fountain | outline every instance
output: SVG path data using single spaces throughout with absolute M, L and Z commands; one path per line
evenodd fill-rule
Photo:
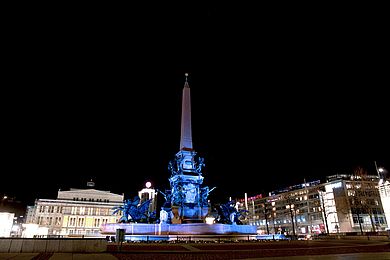
M 256 226 L 247 225 L 243 225 L 239 222 L 238 218 L 240 214 L 235 208 L 232 202 L 220 205 L 218 223 L 209 224 L 205 222 L 206 217 L 210 212 L 210 207 L 208 197 L 210 193 L 215 187 L 211 189 L 207 186 L 202 186 L 204 178 L 202 175 L 202 167 L 204 167 L 204 159 L 198 156 L 194 150 L 192 144 L 190 90 L 186 77 L 182 98 L 182 107 L 181 130 L 180 149 L 173 160 L 169 162 L 168 167 L 171 174 L 169 181 L 171 189 L 163 191 L 156 190 L 165 197 L 165 202 L 161 208 L 159 222 L 158 224 L 146 223 L 113 223 L 101 225 L 101 234 L 106 235 L 115 234 L 117 229 L 123 229 L 126 235 L 136 236 L 187 235 L 256 235 Z M 148 219 L 146 211 L 147 207 L 137 206 L 137 199 L 125 202 L 122 210 L 126 213 L 130 215 L 132 222 L 138 222 Z M 134 211 L 127 213 L 124 210 L 130 208 Z M 123 219 L 128 220 L 127 215 Z M 140 208 L 143 212 L 139 212 Z

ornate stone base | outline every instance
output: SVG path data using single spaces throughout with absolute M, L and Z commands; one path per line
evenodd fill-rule
M 207 216 L 209 212 L 209 208 L 207 207 L 201 207 L 195 206 L 191 208 L 192 207 L 188 207 L 180 208 L 182 207 L 173 206 L 172 209 L 173 216 L 172 220 L 172 224 L 176 224 L 197 223 L 202 223 L 206 222 L 204 220 L 206 216 Z
M 108 224 L 103 224 L 101 227 L 101 235 L 115 235 L 117 229 L 125 229 L 125 234 L 128 235 L 234 235 L 232 234 L 241 235 L 256 235 L 256 226 L 248 225 L 240 225 L 218 224 L 195 223 L 185 224 L 149 224 L 127 223 L 112 223 Z

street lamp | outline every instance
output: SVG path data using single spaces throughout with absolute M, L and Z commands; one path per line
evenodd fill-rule
M 3 206 L 4 205 L 4 201 L 8 198 L 5 194 L 1 200 L 1 202 L 0 206 Z
M 379 178 L 384 179 L 386 172 L 386 170 L 382 167 L 378 167 L 376 161 L 374 161 L 375 166 L 377 173 L 379 177 Z
M 292 228 L 294 240 L 296 237 L 296 232 L 294 222 L 294 216 L 295 214 L 294 205 L 290 200 L 286 206 L 287 209 L 289 209 L 290 213 Z

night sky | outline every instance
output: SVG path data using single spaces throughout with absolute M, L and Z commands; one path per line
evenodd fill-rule
M 161 190 L 169 188 L 167 164 L 179 150 L 181 96 L 185 78 L 184 73 L 188 72 L 192 103 L 193 146 L 200 156 L 205 158 L 204 184 L 216 188 L 210 195 L 212 202 L 226 201 L 230 196 L 242 198 L 246 192 L 251 196 L 307 181 L 324 180 L 325 176 L 340 173 L 351 173 L 356 166 L 364 167 L 369 173 L 375 174 L 374 161 L 390 170 L 389 133 L 388 121 L 389 115 L 389 60 L 388 41 L 384 30 L 385 18 L 379 8 L 364 8 L 290 13 L 276 9 L 247 13 L 232 7 L 223 9 L 213 6 L 161 12 L 156 8 L 125 14 L 86 12 L 32 14 L 13 17 L 3 35 L 2 74 L 2 165 L 0 192 L 31 205 L 36 198 L 56 198 L 58 189 L 83 188 L 91 177 L 96 183 L 96 188 L 133 196 L 149 181 Z

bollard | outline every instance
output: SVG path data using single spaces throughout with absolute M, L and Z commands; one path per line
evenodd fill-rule
M 125 229 L 116 229 L 116 237 L 115 237 L 116 239 L 115 240 L 120 243 L 119 246 L 119 252 L 121 252 L 122 248 L 122 244 L 125 239 Z

